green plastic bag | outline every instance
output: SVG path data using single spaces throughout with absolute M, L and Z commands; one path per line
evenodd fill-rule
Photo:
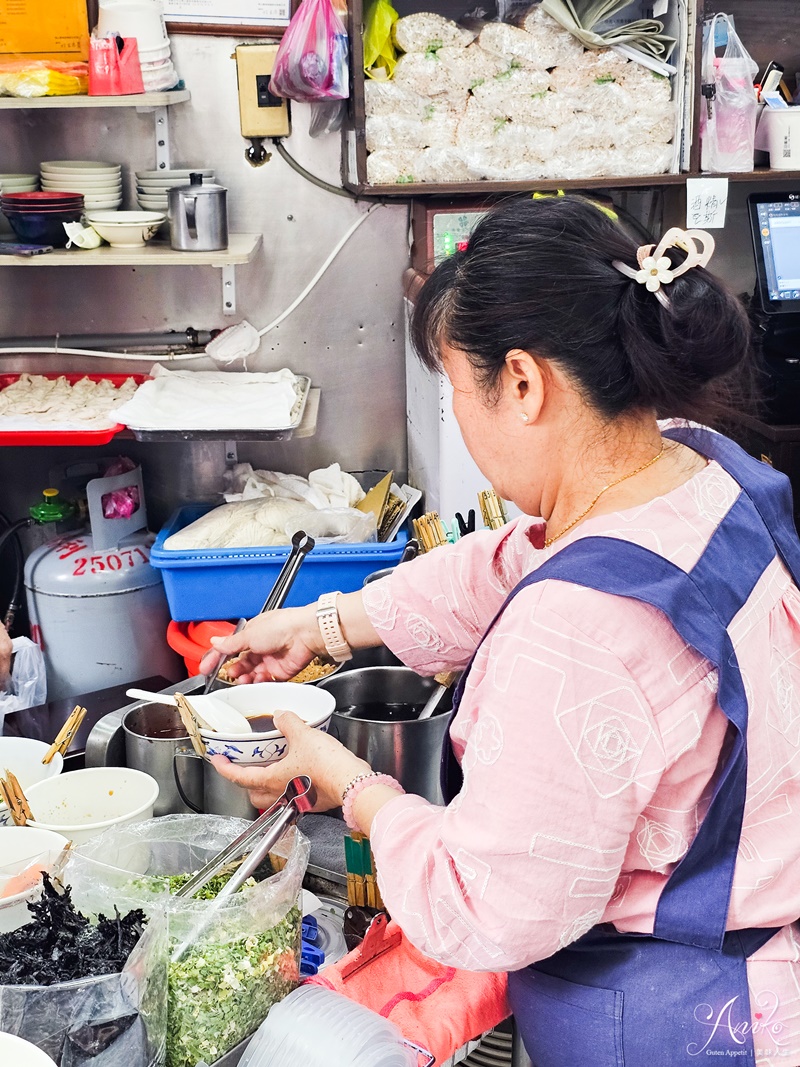
M 387 0 L 373 0 L 366 14 L 363 36 L 364 62 L 364 70 L 368 77 L 380 80 L 387 80 L 392 77 L 397 63 L 398 54 L 392 40 L 392 27 L 399 17 L 398 13 Z

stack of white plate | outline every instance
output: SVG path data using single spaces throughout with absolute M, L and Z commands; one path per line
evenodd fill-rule
M 184 169 L 136 172 L 137 186 L 137 196 L 140 207 L 145 210 L 166 212 L 168 208 L 168 194 L 170 189 L 177 186 L 188 186 L 190 182 L 190 174 L 195 173 L 203 174 L 204 184 L 209 184 L 215 182 L 214 170 L 197 167 Z
M 8 193 L 37 191 L 39 188 L 39 178 L 38 174 L 5 173 L 0 173 L 0 192 Z
M 120 165 L 91 161 L 81 161 L 61 160 L 40 163 L 42 189 L 48 191 L 74 192 L 84 194 L 85 208 L 104 210 L 118 208 L 122 202 L 122 169 Z

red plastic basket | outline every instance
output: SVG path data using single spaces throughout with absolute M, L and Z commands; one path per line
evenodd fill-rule
M 11 445 L 41 446 L 46 445 L 105 445 L 126 428 L 122 423 L 98 430 L 21 430 L 3 431 L 0 419 L 0 446 Z M 39 376 L 53 380 L 63 376 L 71 385 L 87 377 L 94 382 L 109 381 L 118 388 L 131 377 L 139 385 L 149 377 L 143 374 L 68 374 L 48 373 Z M 19 380 L 22 374 L 0 374 L 0 391 Z

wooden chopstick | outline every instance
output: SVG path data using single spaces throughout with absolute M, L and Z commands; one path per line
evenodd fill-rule
M 53 743 L 45 754 L 42 760 L 42 764 L 49 764 L 57 753 L 64 755 L 82 723 L 87 713 L 87 708 L 76 706 L 62 727 Z

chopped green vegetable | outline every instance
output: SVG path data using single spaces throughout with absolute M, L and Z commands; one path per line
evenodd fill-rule
M 595 84 L 601 85 L 616 82 L 615 76 L 608 74 L 598 76 L 595 80 Z
M 412 174 L 406 174 L 397 176 L 397 184 L 410 184 L 415 183 L 416 180 Z
M 437 53 L 444 45 L 443 40 L 437 39 L 433 39 L 428 42 L 425 52 L 426 58 L 437 58 Z
M 258 1028 L 273 1004 L 284 998 L 296 985 L 299 979 L 298 963 L 300 948 L 301 912 L 294 907 L 273 929 L 225 943 L 200 943 L 169 967 L 169 1011 L 166 1056 L 166 1067 L 194 1067 L 199 1059 L 212 1064 Z
M 494 125 L 493 132 L 495 136 L 509 121 L 509 119 L 503 116 L 499 116 L 494 119 Z
M 423 112 L 422 121 L 430 121 L 434 118 L 436 111 L 436 107 L 432 102 L 425 107 Z
M 174 876 L 148 876 L 134 880 L 131 885 L 155 893 L 167 890 L 173 895 L 195 875 L 188 873 Z M 213 900 L 229 881 L 233 872 L 217 874 L 192 895 L 192 899 L 203 900 Z M 255 879 L 251 877 L 244 882 L 242 888 L 248 888 L 257 884 Z
M 548 90 L 541 91 L 531 94 L 531 98 L 537 100 L 543 100 L 548 97 Z
M 475 79 L 470 83 L 469 90 L 471 92 L 477 87 L 485 83 L 485 79 L 481 77 Z

